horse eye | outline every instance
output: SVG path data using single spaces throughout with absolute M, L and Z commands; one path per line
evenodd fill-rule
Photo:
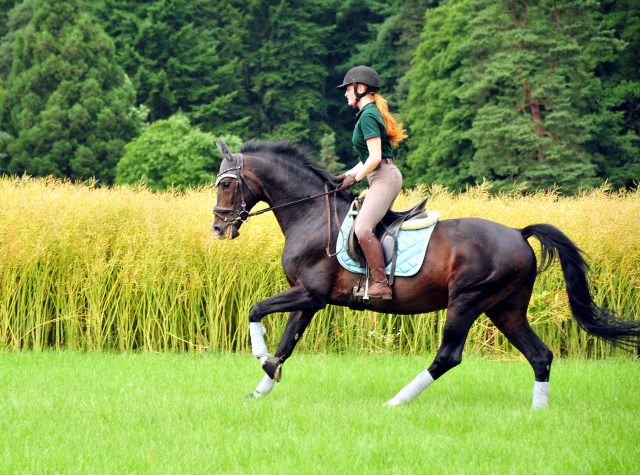
M 225 182 L 222 184 L 222 188 L 224 189 L 228 189 L 230 186 L 230 182 Z

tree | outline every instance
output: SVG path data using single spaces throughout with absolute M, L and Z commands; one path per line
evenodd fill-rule
M 462 101 L 460 95 L 467 89 L 461 80 L 468 68 L 462 64 L 466 57 L 460 48 L 468 33 L 468 19 L 471 9 L 469 0 L 453 0 L 441 6 L 426 12 L 424 29 L 413 60 L 413 66 L 404 79 L 409 86 L 409 95 L 405 105 L 404 116 L 409 124 L 408 156 L 403 168 L 405 184 L 412 186 L 419 182 L 429 184 L 443 184 L 454 190 L 464 190 L 467 185 L 475 182 L 468 169 L 476 149 L 468 135 L 475 113 L 471 104 Z
M 18 32 L 14 45 L 13 67 L 6 84 L 6 93 L 0 106 L 0 127 L 16 138 L 6 148 L 11 158 L 8 167 L 9 173 L 26 173 L 39 176 L 50 175 L 80 179 L 94 177 L 106 183 L 112 183 L 115 176 L 115 166 L 124 152 L 124 145 L 138 132 L 139 124 L 132 109 L 135 99 L 134 89 L 115 60 L 113 43 L 100 27 L 94 24 L 85 12 L 79 0 L 39 0 L 35 5 L 33 21 L 23 30 Z
M 321 88 L 328 74 L 325 63 L 328 53 L 326 46 L 334 27 L 329 21 L 330 4 L 320 0 L 271 0 L 251 2 L 248 11 L 247 30 L 251 32 L 249 50 L 256 51 L 247 57 L 245 73 L 247 78 L 251 104 L 253 109 L 252 123 L 265 139 L 286 139 L 299 142 L 316 149 L 324 134 L 332 132 L 327 123 L 327 110 Z
M 13 8 L 16 2 L 15 0 L 0 0 L 0 38 L 1 38 L 8 33 L 7 22 L 8 24 L 8 15 L 9 11 Z
M 234 51 L 228 50 L 229 38 L 244 32 L 221 26 L 221 22 L 238 20 L 242 15 L 225 0 L 214 4 L 201 0 L 146 0 L 142 1 L 120 0 L 101 0 L 93 5 L 93 10 L 105 31 L 114 38 L 119 62 L 131 78 L 137 93 L 138 104 L 143 104 L 149 108 L 151 121 L 166 119 L 181 110 L 193 121 L 210 130 L 226 130 L 238 133 L 246 131 L 248 122 L 247 109 L 240 106 L 242 99 L 241 77 L 238 73 L 238 58 Z
M 11 71 L 13 59 L 13 44 L 18 31 L 25 28 L 30 21 L 33 15 L 33 0 L 25 0 L 19 3 L 11 2 L 0 2 L 0 6 L 4 5 L 6 6 L 0 9 L 0 13 L 7 7 L 6 16 L 6 22 L 4 24 L 0 14 L 0 25 L 2 25 L 0 36 L 0 78 L 6 79 Z M 14 3 L 13 8 L 8 9 Z
M 174 185 L 189 186 L 214 182 L 221 162 L 216 146 L 216 136 L 210 133 L 203 132 L 197 127 L 191 127 L 189 120 L 184 114 L 177 114 L 166 120 L 159 120 L 150 125 L 143 134 L 125 146 L 126 153 L 117 165 L 117 184 L 134 184 L 144 181 L 152 190 L 164 190 Z M 239 137 L 226 135 L 221 137 L 233 152 L 237 151 L 242 143 Z
M 328 171 L 332 173 L 340 173 L 344 171 L 345 167 L 343 164 L 339 162 L 338 157 L 335 152 L 335 133 L 325 134 L 321 141 L 321 148 L 319 164 Z
M 624 42 L 624 49 L 600 58 L 594 74 L 602 83 L 602 87 L 592 90 L 588 103 L 593 111 L 595 132 L 592 139 L 585 144 L 587 150 L 595 157 L 598 168 L 598 175 L 609 180 L 614 187 L 636 187 L 640 177 L 640 79 L 638 75 L 640 68 L 640 0 L 605 0 L 600 3 L 600 10 L 595 19 L 600 22 L 603 30 L 612 30 L 614 37 Z
M 476 9 L 470 22 L 470 34 L 463 48 L 469 70 L 462 79 L 468 89 L 460 97 L 478 110 L 469 134 L 477 149 L 469 170 L 475 178 L 486 177 L 495 181 L 497 189 L 511 188 L 514 180 L 530 182 L 533 188 L 550 188 L 557 184 L 562 185 L 566 192 L 575 193 L 578 189 L 595 186 L 601 181 L 596 175 L 597 168 L 592 155 L 587 152 L 586 144 L 596 131 L 594 115 L 588 104 L 589 92 L 601 87 L 593 73 L 598 57 L 609 54 L 619 45 L 608 32 L 602 31 L 593 17 L 595 2 L 588 0 L 570 0 L 560 5 L 550 2 L 483 0 L 474 4 Z

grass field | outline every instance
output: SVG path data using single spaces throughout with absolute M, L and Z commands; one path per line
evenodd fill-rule
M 0 473 L 95 473 L 106 474 L 281 473 L 286 474 L 319 473 L 445 473 L 496 474 L 637 473 L 640 462 L 640 373 L 637 361 L 623 358 L 594 361 L 559 359 L 553 364 L 549 410 L 530 411 L 533 373 L 526 362 L 489 360 L 467 355 L 462 363 L 406 407 L 384 408 L 380 405 L 429 364 L 431 357 L 308 355 L 295 355 L 285 366 L 284 377 L 268 398 L 247 401 L 241 397 L 253 390 L 262 375 L 255 358 L 244 355 L 152 353 L 0 352 Z

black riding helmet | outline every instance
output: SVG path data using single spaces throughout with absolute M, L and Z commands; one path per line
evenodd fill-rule
M 341 85 L 336 88 L 340 90 L 346 90 L 349 84 L 353 84 L 356 98 L 356 105 L 360 100 L 360 99 L 370 92 L 376 92 L 380 87 L 380 80 L 378 75 L 375 70 L 366 66 L 358 66 L 351 69 L 347 72 Z M 363 84 L 367 86 L 365 92 L 361 94 L 357 92 L 357 84 Z

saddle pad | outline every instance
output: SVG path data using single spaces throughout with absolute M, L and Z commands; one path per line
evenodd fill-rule
M 415 275 L 421 268 L 432 232 L 437 223 L 426 228 L 415 230 L 400 230 L 398 240 L 398 255 L 396 265 L 395 276 L 402 277 L 407 277 Z M 365 274 L 366 270 L 358 265 L 358 263 L 349 257 L 346 248 L 346 242 L 350 230 L 354 223 L 357 212 L 350 211 L 345 218 L 342 224 L 342 233 L 338 237 L 337 248 L 339 249 L 337 256 L 340 263 L 344 268 L 354 273 Z M 387 274 L 390 274 L 391 262 L 385 269 Z

